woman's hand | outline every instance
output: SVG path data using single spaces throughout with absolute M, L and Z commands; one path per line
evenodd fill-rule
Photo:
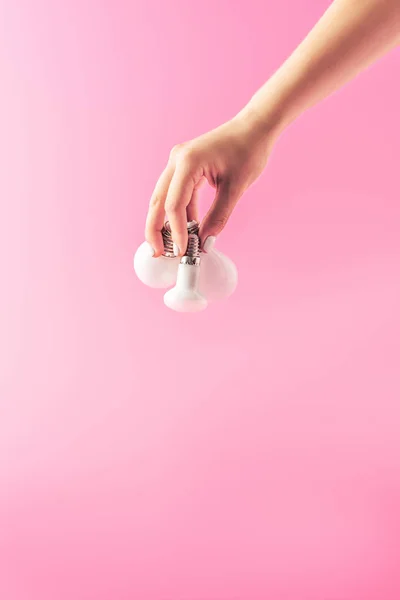
M 215 200 L 200 227 L 200 236 L 203 247 L 208 237 L 215 236 L 223 229 L 240 197 L 262 172 L 277 135 L 303 112 L 336 90 L 400 42 L 400 0 L 334 0 L 322 18 L 288 59 L 253 97 L 247 107 L 233 120 L 206 134 L 173 149 L 167 166 L 160 178 L 152 196 L 146 224 L 146 238 L 153 248 L 155 257 L 163 253 L 162 230 L 165 214 L 170 222 L 177 255 L 184 254 L 187 244 L 187 220 L 197 219 L 198 190 L 205 180 L 216 189 Z
M 146 225 L 146 239 L 153 248 L 155 258 L 163 253 L 163 241 L 161 232 L 166 214 L 171 226 L 175 254 L 179 256 L 185 253 L 187 245 L 187 221 L 198 220 L 198 196 L 201 185 L 206 181 L 216 189 L 215 200 L 201 224 L 199 234 L 203 246 L 208 237 L 218 235 L 226 224 L 235 206 L 242 195 L 261 173 L 266 164 L 275 136 L 264 126 L 258 125 L 257 120 L 247 113 L 238 115 L 235 119 L 191 141 L 177 146 L 172 150 L 167 166 L 159 178 L 151 199 Z

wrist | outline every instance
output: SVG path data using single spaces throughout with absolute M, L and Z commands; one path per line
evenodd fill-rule
M 264 140 L 268 143 L 275 142 L 286 127 L 286 121 L 283 112 L 270 106 L 264 107 L 258 100 L 255 95 L 250 101 L 237 115 L 234 120 L 240 122 L 250 138 L 261 142 Z

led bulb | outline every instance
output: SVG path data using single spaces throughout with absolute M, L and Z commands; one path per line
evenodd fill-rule
M 238 274 L 235 264 L 226 256 L 213 248 L 204 253 L 204 251 L 201 256 L 201 268 L 199 282 L 199 292 L 206 297 L 210 303 L 227 298 L 235 291 L 238 280 Z
M 197 289 L 200 269 L 198 265 L 194 265 L 182 263 L 179 265 L 176 286 L 170 290 L 168 290 L 164 296 L 164 302 L 166 306 L 178 312 L 198 312 L 203 310 L 207 307 L 208 303 L 205 297 L 201 295 Z
M 164 302 L 166 306 L 178 312 L 198 312 L 203 310 L 207 307 L 208 303 L 205 297 L 198 291 L 198 287 L 200 274 L 199 237 L 195 234 L 190 234 L 188 240 L 188 245 L 186 253 L 181 260 L 178 269 L 176 285 L 164 295 Z
M 134 256 L 134 269 L 139 279 L 146 285 L 153 288 L 167 288 L 172 286 L 176 280 L 179 263 L 179 258 L 175 258 L 163 256 L 157 258 L 153 258 L 153 251 L 149 243 L 143 242 L 139 247 Z
M 209 237 L 206 241 L 206 247 L 203 253 L 200 249 L 200 241 L 198 235 L 199 227 L 197 221 L 191 221 L 187 223 L 188 235 L 188 244 L 184 256 L 180 259 L 173 254 L 173 243 L 170 225 L 166 222 L 162 231 L 164 246 L 164 254 L 157 258 L 153 258 L 153 251 L 149 243 L 145 242 L 138 248 L 134 258 L 134 268 L 138 277 L 144 284 L 154 288 L 167 288 L 177 284 L 164 295 L 164 303 L 170 308 L 179 312 L 197 312 L 205 309 L 208 303 L 229 297 L 236 289 L 238 277 L 236 266 L 228 257 L 213 248 L 215 237 Z

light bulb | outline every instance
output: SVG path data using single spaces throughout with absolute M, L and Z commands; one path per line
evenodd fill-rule
M 200 274 L 200 263 L 199 240 L 197 234 L 190 234 L 188 240 L 188 245 L 186 253 L 181 259 L 178 269 L 176 285 L 164 295 L 164 302 L 166 306 L 178 312 L 198 312 L 204 310 L 208 304 L 207 299 L 198 291 L 198 287 Z
M 153 288 L 167 288 L 172 286 L 176 280 L 179 263 L 179 258 L 173 257 L 167 257 L 163 255 L 157 258 L 153 258 L 153 250 L 148 242 L 144 242 L 139 247 L 134 256 L 134 269 L 139 279 L 146 285 Z
M 169 223 L 165 223 L 162 232 L 164 247 L 164 254 L 157 258 L 153 258 L 153 251 L 149 243 L 145 242 L 138 248 L 134 258 L 134 269 L 139 279 L 145 284 L 154 288 L 169 288 L 176 282 L 175 287 L 167 292 L 164 296 L 165 305 L 178 312 L 197 312 L 205 309 L 209 303 L 229 297 L 236 288 L 238 277 L 236 266 L 230 259 L 220 252 L 214 249 L 213 245 L 215 238 L 209 237 L 206 242 L 206 252 L 200 252 L 200 241 L 198 236 L 199 224 L 195 221 L 187 222 L 188 236 L 188 245 L 184 256 L 180 259 L 174 256 L 172 235 Z
M 178 268 L 180 260 L 179 257 L 175 257 L 173 250 L 173 242 L 169 222 L 166 222 L 162 230 L 162 234 L 164 246 L 164 252 L 162 256 L 153 259 L 153 250 L 147 242 L 141 244 L 135 254 L 134 259 L 134 269 L 139 279 L 146 285 L 153 288 L 167 288 L 173 286 L 176 280 Z M 194 233 L 198 231 L 198 223 L 194 220 L 187 223 L 188 234 Z
M 201 256 L 201 266 L 199 282 L 199 292 L 206 297 L 210 303 L 227 298 L 235 291 L 238 279 L 238 274 L 235 264 L 227 256 L 211 247 L 206 254 L 204 251 Z

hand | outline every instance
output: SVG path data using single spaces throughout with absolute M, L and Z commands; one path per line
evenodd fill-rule
M 267 128 L 258 126 L 256 120 L 247 115 L 240 115 L 231 121 L 189 142 L 176 146 L 172 151 L 167 165 L 157 183 L 151 199 L 146 224 L 146 239 L 153 248 L 155 257 L 160 256 L 164 250 L 161 232 L 166 214 L 170 223 L 175 255 L 180 256 L 185 253 L 187 245 L 187 221 L 198 220 L 198 199 L 200 186 L 206 181 L 216 189 L 215 199 L 200 227 L 199 235 L 203 246 L 209 236 L 217 236 L 225 226 L 235 206 L 242 195 L 261 173 L 265 166 L 274 140 L 273 132 L 265 133 Z
M 197 207 L 199 188 L 205 180 L 216 189 L 215 199 L 200 227 L 199 233 L 203 248 L 208 237 L 215 236 L 223 229 L 240 197 L 260 174 L 265 166 L 276 137 L 299 115 L 348 81 L 386 52 L 400 43 L 400 0 L 335 0 L 307 37 L 251 100 L 245 109 L 231 121 L 208 133 L 173 149 L 168 163 L 157 184 L 152 196 L 146 224 L 146 239 L 154 249 L 154 257 L 163 254 L 162 230 L 165 214 L 170 222 L 176 255 L 184 255 L 187 245 L 187 220 L 198 219 Z

